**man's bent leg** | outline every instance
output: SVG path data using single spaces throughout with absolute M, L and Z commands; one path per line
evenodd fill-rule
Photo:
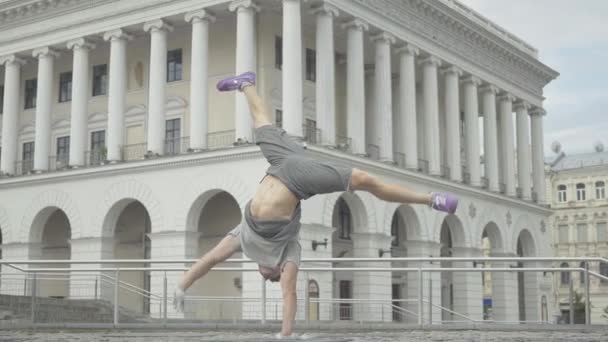
M 283 336 L 290 336 L 293 332 L 293 324 L 295 320 L 297 305 L 297 297 L 296 290 L 298 267 L 292 262 L 287 261 L 283 267 L 280 280 L 283 298 L 283 318 L 281 334 Z
M 431 194 L 419 193 L 406 188 L 399 185 L 386 183 L 375 177 L 361 170 L 355 168 L 352 172 L 350 187 L 351 190 L 360 190 L 369 192 L 381 199 L 390 202 L 423 204 L 430 205 L 431 203 Z
M 268 108 L 265 102 L 259 95 L 254 85 L 247 85 L 242 87 L 242 91 L 246 97 L 250 110 L 254 120 L 254 127 L 256 128 L 267 125 L 271 125 L 273 123 L 270 119 Z

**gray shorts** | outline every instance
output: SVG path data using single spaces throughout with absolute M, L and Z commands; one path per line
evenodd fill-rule
M 267 173 L 280 179 L 285 185 L 292 192 L 300 199 L 306 199 L 317 194 L 321 194 L 345 191 L 349 189 L 352 172 L 352 166 L 335 163 L 325 162 L 308 156 L 303 143 L 297 138 L 289 135 L 284 130 L 272 125 L 267 125 L 255 129 L 256 141 L 263 154 L 270 164 Z
M 281 270 L 287 262 L 291 262 L 295 264 L 298 269 L 300 267 L 301 257 L 301 247 L 298 241 L 294 240 L 289 242 L 286 249 L 282 260 L 280 264 Z M 234 242 L 234 247 L 236 252 L 242 252 L 241 240 L 239 235 L 241 231 L 241 223 L 227 234 L 235 237 Z

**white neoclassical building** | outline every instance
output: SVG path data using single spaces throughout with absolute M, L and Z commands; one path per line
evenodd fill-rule
M 537 50 L 456 0 L 329 0 L 321 1 L 277 0 L 137 0 L 13 0 L 0 3 L 0 39 L 2 107 L 0 202 L 0 224 L 3 259 L 198 258 L 241 220 L 241 213 L 268 165 L 253 142 L 249 112 L 241 93 L 218 93 L 213 86 L 221 77 L 252 69 L 258 73 L 258 89 L 268 101 L 277 125 L 307 140 L 310 152 L 319 158 L 342 161 L 418 191 L 440 190 L 454 193 L 461 198 L 457 213 L 447 216 L 424 207 L 384 203 L 365 193 L 339 193 L 315 197 L 303 203 L 302 257 L 451 256 L 479 256 L 484 236 L 488 238 L 491 256 L 552 256 L 550 234 L 544 230 L 550 211 L 546 208 L 543 163 L 543 88 L 559 74 L 539 61 Z M 415 298 L 419 290 L 415 275 L 396 273 L 366 274 L 301 272 L 300 298 L 319 297 L 320 304 L 300 306 L 298 317 L 316 319 L 416 319 L 408 316 L 392 317 L 391 298 Z M 547 320 L 543 304 L 549 298 L 549 312 L 553 311 L 552 280 L 540 274 L 517 275 L 511 273 L 492 276 L 492 320 Z M 423 281 L 424 299 L 477 320 L 483 316 L 482 275 L 472 272 L 427 276 Z M 261 297 L 260 275 L 249 272 L 219 272 L 196 284 L 190 294 L 247 298 Z M 84 275 L 38 281 L 39 296 L 112 298 L 112 287 Z M 189 305 L 187 316 L 203 318 L 257 318 L 261 312 L 258 300 Z M 162 274 L 120 273 L 120 279 L 138 288 L 162 294 Z M 120 291 L 120 303 L 133 310 L 158 314 L 159 307 L 127 291 Z M 27 283 L 4 267 L 0 281 L 1 293 L 22 294 Z M 331 298 L 372 300 L 381 305 L 330 304 Z M 432 307 L 433 321 L 457 319 L 438 308 Z M 268 297 L 279 298 L 278 287 L 268 285 Z M 169 273 L 169 289 L 180 275 Z M 269 316 L 281 306 L 270 303 Z
M 604 152 L 602 144 L 598 144 L 595 151 L 590 153 L 568 154 L 561 152 L 551 163 L 547 173 L 548 195 L 554 213 L 550 219 L 552 230 L 555 257 L 580 257 L 587 256 L 608 258 L 608 198 L 605 193 L 608 182 L 608 152 Z M 584 294 L 585 280 L 584 273 L 561 272 L 560 276 L 555 278 L 555 300 L 559 301 L 560 309 L 565 319 L 569 317 L 569 288 L 571 280 L 575 293 Z M 591 296 L 591 320 L 593 324 L 604 324 L 608 323 L 604 310 L 608 307 L 608 282 L 591 276 L 589 285 Z M 608 277 L 608 263 L 590 263 L 588 269 Z M 584 263 L 574 263 L 563 262 L 560 267 L 584 267 Z M 574 321 L 585 318 L 578 312 Z

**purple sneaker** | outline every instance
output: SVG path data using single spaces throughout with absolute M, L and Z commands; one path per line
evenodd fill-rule
M 457 208 L 458 202 L 458 198 L 452 195 L 445 193 L 440 193 L 433 192 L 431 195 L 431 208 L 440 211 L 446 212 L 450 214 L 454 214 Z
M 254 72 L 246 72 L 236 76 L 234 76 L 221 80 L 217 83 L 217 89 L 220 91 L 225 91 L 240 90 L 242 85 L 245 84 L 251 85 L 255 85 L 256 75 Z

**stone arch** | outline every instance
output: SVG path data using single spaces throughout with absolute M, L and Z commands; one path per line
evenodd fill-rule
M 536 242 L 540 240 L 532 226 L 533 222 L 530 216 L 526 214 L 520 216 L 515 220 L 510 241 L 511 245 L 506 247 L 514 253 L 517 254 L 517 243 L 520 236 L 523 231 L 527 231 L 524 233 L 524 237 L 528 238 L 532 245 L 526 244 L 526 251 L 533 251 L 537 256 L 540 252 L 540 245 Z
M 46 220 L 56 209 L 62 210 L 66 215 L 70 223 L 72 239 L 78 238 L 82 232 L 83 226 L 80 213 L 76 204 L 67 193 L 56 190 L 49 190 L 38 195 L 25 211 L 25 214 L 22 220 L 20 234 L 18 241 L 23 242 L 40 242 L 42 237 L 42 229 Z
M 138 200 L 147 210 L 150 218 L 152 233 L 158 232 L 164 230 L 164 224 L 162 208 L 161 204 L 148 186 L 134 179 L 127 179 L 116 183 L 106 190 L 102 200 L 97 207 L 97 216 L 93 219 L 94 227 L 101 227 L 101 231 L 99 235 L 106 237 L 112 237 L 114 227 L 122 211 L 131 203 Z M 94 232 L 87 232 L 93 236 L 99 236 Z
M 521 241 L 522 251 L 522 256 L 527 257 L 533 257 L 538 255 L 537 244 L 532 234 L 529 230 L 524 228 L 520 230 L 515 242 L 516 250 L 515 252 L 517 253 L 517 247 L 518 241 Z
M 496 251 L 503 251 L 505 247 L 503 235 L 499 227 L 493 220 L 484 225 L 482 230 L 475 242 L 475 243 L 479 243 L 482 239 L 485 232 L 490 242 L 491 250 Z
M 406 233 L 409 240 L 417 240 L 419 241 L 428 239 L 427 231 L 422 230 L 421 220 L 423 216 L 419 214 L 413 206 L 406 204 L 392 203 L 388 202 L 386 206 L 386 210 L 384 211 L 383 226 L 382 225 L 383 230 L 389 234 L 391 233 L 391 226 L 394 214 L 398 212 L 404 220 L 407 231 Z
M 191 205 L 186 217 L 186 221 L 185 230 L 191 232 L 197 232 L 202 211 L 210 200 L 214 199 L 215 196 L 221 193 L 226 193 L 232 197 L 236 201 L 234 197 L 230 192 L 220 189 L 212 189 L 214 190 L 209 190 L 200 195 Z M 244 209 L 245 208 L 239 205 L 239 209 L 242 215 Z M 239 204 L 237 201 L 237 205 Z
M 439 226 L 435 227 L 434 236 L 434 241 L 439 242 L 441 241 L 441 232 L 443 224 L 446 223 L 450 230 L 452 239 L 452 243 L 454 247 L 466 247 L 470 246 L 470 239 L 469 235 L 465 229 L 459 217 L 453 214 L 448 215 L 444 215 L 443 218 Z
M 333 227 L 333 214 L 336 203 L 341 196 L 344 199 L 349 207 L 351 214 L 353 217 L 353 233 L 361 233 L 366 231 L 361 231 L 367 226 L 367 232 L 376 232 L 375 217 L 373 207 L 369 207 L 369 203 L 365 203 L 363 199 L 357 194 L 350 192 L 345 192 L 343 193 L 334 193 L 326 195 L 323 213 L 323 225 L 327 227 Z
M 244 183 L 242 179 L 229 173 L 224 173 L 221 175 L 210 175 L 207 173 L 192 178 L 187 184 L 183 192 L 184 194 L 182 204 L 178 208 L 174 221 L 175 230 L 184 231 L 188 229 L 188 218 L 195 206 L 203 208 L 205 203 L 216 194 L 222 191 L 229 193 L 235 199 L 242 211 L 253 195 L 251 189 Z M 194 228 L 196 232 L 196 226 L 189 226 Z

